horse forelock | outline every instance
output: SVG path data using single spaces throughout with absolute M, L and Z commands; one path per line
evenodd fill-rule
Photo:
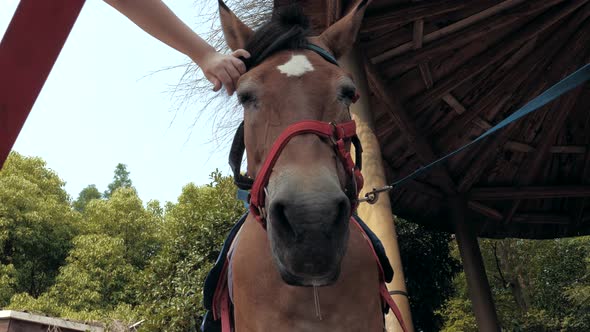
M 245 61 L 248 69 L 258 65 L 270 56 L 280 51 L 301 49 L 305 47 L 308 43 L 307 39 L 310 35 L 310 25 L 307 17 L 298 5 L 290 5 L 279 9 L 274 12 L 270 21 L 259 28 L 248 42 L 245 49 L 250 53 L 251 57 Z

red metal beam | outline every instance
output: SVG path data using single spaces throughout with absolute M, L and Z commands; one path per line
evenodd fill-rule
M 0 45 L 0 169 L 9 153 L 63 46 L 84 4 L 84 0 L 41 1 L 37 0 L 21 0 Z

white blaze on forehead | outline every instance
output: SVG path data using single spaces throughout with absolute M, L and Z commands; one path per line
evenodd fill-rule
M 292 55 L 291 59 L 284 64 L 277 67 L 280 72 L 287 75 L 288 77 L 293 76 L 299 77 L 306 73 L 306 72 L 310 72 L 314 70 L 313 66 L 305 55 Z

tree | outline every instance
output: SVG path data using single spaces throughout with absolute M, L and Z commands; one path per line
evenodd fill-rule
M 95 199 L 99 199 L 103 198 L 101 194 L 93 183 L 85 188 L 80 192 L 77 200 L 73 202 L 73 208 L 79 212 L 83 212 L 87 204 L 91 201 Z
M 4 269 L 15 269 L 8 274 L 13 276 L 14 292 L 26 292 L 36 297 L 52 285 L 60 266 L 63 265 L 68 252 L 71 247 L 71 240 L 76 233 L 77 216 L 70 208 L 69 197 L 63 188 L 64 182 L 52 171 L 46 168 L 45 162 L 39 158 L 24 157 L 14 151 L 9 157 L 0 173 L 0 262 Z
M 202 283 L 216 260 L 224 240 L 230 228 L 245 211 L 242 203 L 235 198 L 235 186 L 231 177 L 222 177 L 219 172 L 213 172 L 212 177 L 213 181 L 210 185 L 199 187 L 192 184 L 185 186 L 177 204 L 168 206 L 163 230 L 164 246 L 162 250 L 151 262 L 144 271 L 138 283 L 138 292 L 141 305 L 141 311 L 148 320 L 143 327 L 149 331 L 196 331 L 201 322 L 198 316 L 204 313 L 202 305 Z
M 126 165 L 120 163 L 115 167 L 113 182 L 108 185 L 108 189 L 104 193 L 104 197 L 109 199 L 114 192 L 119 188 L 133 188 L 131 179 L 129 178 L 130 173 L 127 169 Z
M 12 264 L 6 265 L 0 264 L 0 308 L 5 307 L 9 303 L 10 299 L 14 293 L 15 285 L 16 287 L 16 270 Z
M 561 239 L 537 241 L 516 239 L 494 240 L 480 240 L 481 251 L 502 329 L 520 331 L 581 331 L 590 330 L 590 316 L 587 311 L 588 307 L 584 299 L 590 298 L 587 259 L 590 254 L 590 242 L 588 237 L 577 239 Z M 456 293 L 441 310 L 441 315 L 446 318 L 444 331 L 456 331 L 458 326 L 464 327 L 474 321 L 471 305 L 464 305 L 468 302 L 466 280 L 462 276 L 455 279 Z M 471 328 L 464 328 L 460 330 L 471 331 Z M 457 249 L 454 255 L 458 255 Z
M 81 232 L 87 234 L 107 235 L 114 238 L 119 238 L 123 241 L 125 258 L 127 262 L 139 269 L 143 269 L 145 265 L 159 250 L 161 243 L 158 235 L 162 222 L 162 212 L 158 202 L 153 201 L 149 204 L 151 211 L 144 208 L 141 200 L 134 189 L 127 187 L 122 187 L 115 190 L 109 200 L 93 200 L 86 207 L 83 217 Z
M 580 247 L 587 248 L 587 252 L 584 261 L 586 273 L 577 281 L 566 287 L 564 294 L 566 298 L 572 305 L 570 309 L 573 312 L 577 315 L 586 315 L 587 318 L 590 308 L 590 247 L 590 236 L 586 236 L 570 240 L 576 245 Z M 583 326 L 579 326 L 581 330 Z M 586 327 L 590 325 L 587 323 Z
M 47 314 L 75 319 L 82 319 L 103 320 L 122 308 L 129 307 L 134 295 L 129 287 L 130 281 L 137 275 L 137 270 L 124 260 L 125 247 L 122 239 L 101 235 L 93 234 L 79 236 L 74 239 L 74 247 L 67 259 L 67 265 L 61 268 L 55 284 L 45 293 L 36 299 L 25 293 L 14 296 L 9 308 L 17 310 L 31 310 Z M 114 315 L 117 319 L 129 321 L 133 320 L 134 315 L 131 311 L 127 311 L 126 315 Z
M 449 244 L 451 237 L 448 233 L 427 230 L 423 226 L 400 219 L 396 219 L 396 229 L 398 233 L 401 257 L 403 262 L 404 271 L 414 326 L 417 331 L 439 331 L 444 319 L 436 312 L 446 300 L 453 295 L 453 279 L 460 269 L 459 261 L 451 256 Z

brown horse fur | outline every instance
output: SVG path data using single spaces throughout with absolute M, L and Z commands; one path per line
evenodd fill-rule
M 231 265 L 235 324 L 237 332 L 262 331 L 383 331 L 378 268 L 370 248 L 360 231 L 349 222 L 351 204 L 343 190 L 351 180 L 343 168 L 330 142 L 311 133 L 294 137 L 281 153 L 266 188 L 267 231 L 251 217 L 247 218 L 236 241 Z M 224 3 L 220 0 L 220 15 L 226 40 L 231 49 L 245 48 L 253 55 L 248 61 L 250 69 L 238 82 L 238 97 L 244 109 L 245 139 L 249 175 L 255 178 L 275 139 L 290 125 L 303 119 L 337 123 L 350 120 L 349 106 L 355 94 L 354 83 L 349 75 L 314 52 L 303 48 L 304 43 L 311 42 L 340 57 L 353 45 L 365 10 L 370 1 L 361 1 L 344 17 L 319 36 L 309 37 L 306 18 L 294 9 L 286 9 L 274 15 L 272 21 L 254 32 L 237 18 Z M 320 319 L 314 301 L 314 288 L 308 286 L 318 286 Z

